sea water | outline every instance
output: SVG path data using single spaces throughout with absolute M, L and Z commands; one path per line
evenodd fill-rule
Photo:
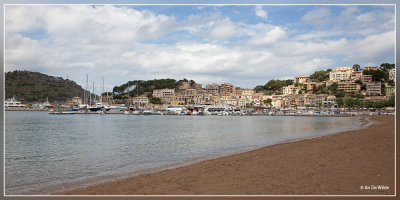
M 129 175 L 163 169 L 236 153 L 284 142 L 330 134 L 359 128 L 361 124 L 361 118 L 341 117 L 308 117 L 286 116 L 170 116 L 114 115 L 50 115 L 46 112 L 5 111 L 5 195 L 49 194 L 62 190 L 85 186 L 106 180 L 115 179 Z

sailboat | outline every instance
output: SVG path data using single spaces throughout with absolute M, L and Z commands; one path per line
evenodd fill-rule
M 95 112 L 100 111 L 105 107 L 101 104 L 103 103 L 96 102 L 98 103 L 95 103 L 96 98 L 94 90 L 95 86 L 94 85 L 94 81 L 93 83 L 93 105 L 92 105 L 88 108 L 90 112 Z

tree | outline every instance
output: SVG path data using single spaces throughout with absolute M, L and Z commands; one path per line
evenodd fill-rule
M 317 92 L 317 88 L 314 84 L 313 86 L 313 94 L 316 94 Z
M 347 98 L 343 101 L 345 101 L 345 106 L 349 108 L 352 107 L 354 107 L 354 102 L 352 98 Z
M 161 99 L 159 98 L 154 97 L 150 99 L 150 103 L 155 104 L 162 104 Z
M 380 65 L 380 67 L 383 71 L 384 70 L 394 69 L 395 68 L 395 64 L 383 63 Z
M 329 92 L 326 88 L 326 84 L 325 83 L 323 84 L 318 86 L 318 92 L 319 92 L 323 94 L 328 94 Z
M 343 107 L 344 105 L 344 99 L 341 97 L 340 97 L 336 99 L 336 103 L 337 103 L 339 107 Z
M 335 95 L 337 98 L 340 97 L 345 97 L 345 92 L 341 91 L 337 92 L 336 91 Z
M 264 90 L 271 91 L 271 90 L 274 91 L 279 91 L 285 86 L 292 85 L 294 81 L 291 79 L 287 79 L 289 80 L 271 80 L 266 84 L 264 86 Z
M 329 86 L 329 90 L 330 90 L 334 93 L 336 93 L 338 86 L 338 84 L 336 83 L 334 83 Z
M 362 85 L 363 84 L 361 80 L 362 79 L 359 79 L 354 82 L 360 85 Z
M 354 71 L 360 71 L 361 67 L 359 66 L 361 65 L 355 64 L 353 66 Z
M 363 71 L 363 74 L 367 75 L 371 75 L 372 76 L 372 80 L 375 81 L 379 81 L 386 80 L 384 81 L 388 80 L 389 76 L 388 72 L 387 71 L 379 70 L 381 69 L 377 70 L 374 70 L 370 69 L 372 70 L 367 70 Z
M 294 86 L 297 87 L 302 87 L 304 85 L 301 83 L 295 83 Z
M 316 82 L 321 82 L 326 81 L 329 77 L 329 72 L 322 70 L 314 72 L 311 76 L 310 74 L 310 80 Z
M 197 83 L 193 80 L 190 80 L 189 82 L 191 87 L 192 87 Z
M 269 98 L 263 101 L 265 105 L 269 105 L 272 106 L 272 99 Z
M 254 89 L 256 93 L 260 92 L 260 91 L 264 90 L 264 86 L 260 85 L 259 85 L 254 88 Z

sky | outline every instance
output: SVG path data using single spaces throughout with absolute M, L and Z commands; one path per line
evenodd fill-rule
M 165 78 L 184 79 L 192 79 L 204 86 L 213 83 L 233 83 L 236 87 L 250 88 L 267 83 L 270 79 L 282 79 L 293 78 L 300 75 L 309 75 L 316 71 L 358 64 L 363 66 L 379 66 L 382 62 L 395 63 L 395 10 L 393 5 L 374 6 L 370 5 L 227 5 L 221 6 L 209 5 L 45 5 L 5 5 L 5 71 L 27 70 L 70 79 L 85 87 L 87 73 L 90 83 L 95 82 L 96 88 L 101 88 L 104 75 L 105 91 L 112 91 L 113 87 L 123 84 L 130 80 L 148 80 Z

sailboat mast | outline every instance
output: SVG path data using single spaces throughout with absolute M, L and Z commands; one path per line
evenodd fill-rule
M 86 82 L 86 86 L 85 91 L 87 95 L 86 94 L 85 104 L 89 104 L 88 100 L 90 97 L 90 95 L 88 83 L 88 75 L 87 73 Z
M 94 85 L 94 81 L 93 83 L 93 105 L 95 105 L 95 100 L 96 96 L 95 98 Z
M 104 75 L 103 78 L 103 86 L 101 96 L 101 105 L 102 103 L 103 105 L 102 98 L 104 91 Z

